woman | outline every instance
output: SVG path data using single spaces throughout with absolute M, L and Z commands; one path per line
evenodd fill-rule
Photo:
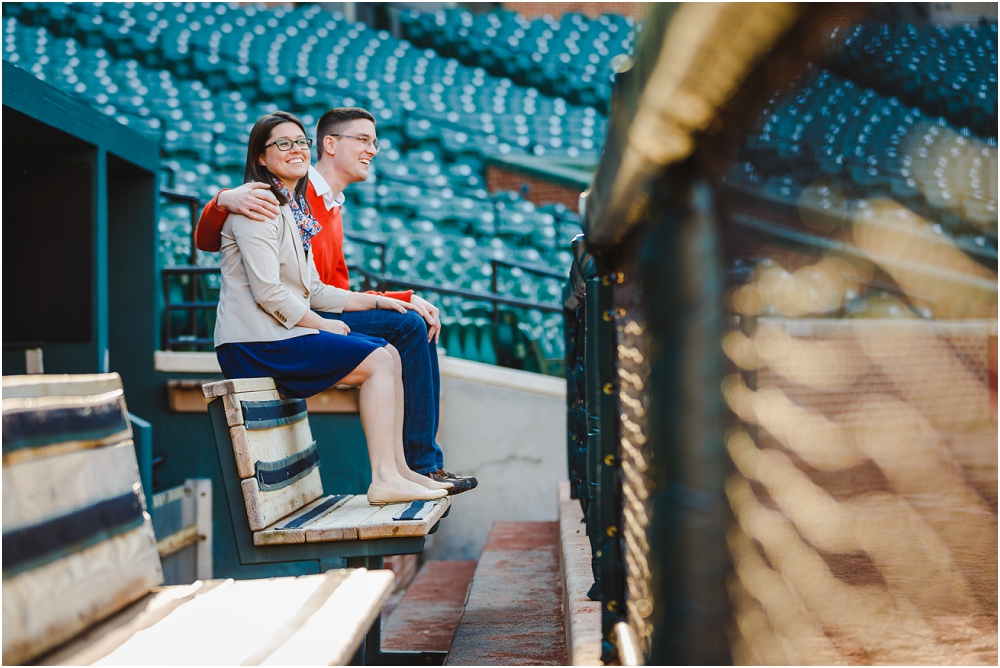
M 226 378 L 271 377 L 285 397 L 308 397 L 339 383 L 360 386 L 360 411 L 372 468 L 372 482 L 368 492 L 369 503 L 380 504 L 433 499 L 444 497 L 450 487 L 410 471 L 405 462 L 402 445 L 403 397 L 400 360 L 397 351 L 382 339 L 352 333 L 343 322 L 321 318 L 312 309 L 336 313 L 381 308 L 404 312 L 409 305 L 383 296 L 355 293 L 323 284 L 319 279 L 311 253 L 310 239 L 320 228 L 312 216 L 305 198 L 311 143 L 300 120 L 284 111 L 259 118 L 250 135 L 244 181 L 269 182 L 282 211 L 278 219 L 261 222 L 230 213 L 222 230 L 222 281 L 215 333 L 216 353 Z

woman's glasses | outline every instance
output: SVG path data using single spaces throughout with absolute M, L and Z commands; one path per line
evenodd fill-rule
M 273 141 L 265 145 L 265 149 L 270 146 L 274 146 L 281 151 L 287 151 L 291 149 L 293 145 L 297 146 L 303 150 L 309 150 L 313 143 L 313 140 L 308 138 L 303 138 L 295 140 L 284 138 Z

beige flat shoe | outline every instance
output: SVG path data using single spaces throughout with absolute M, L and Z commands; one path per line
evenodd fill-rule
M 383 505 L 401 503 L 407 503 L 413 501 L 434 500 L 447 496 L 448 490 L 441 489 L 437 490 L 432 490 L 428 489 L 421 493 L 402 493 L 387 489 L 371 484 L 368 490 L 367 498 L 370 505 Z

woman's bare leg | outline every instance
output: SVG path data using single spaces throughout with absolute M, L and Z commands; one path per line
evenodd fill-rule
M 405 403 L 404 389 L 402 381 L 402 365 L 397 349 L 390 345 L 385 347 L 393 357 L 396 389 L 395 429 L 395 444 L 394 453 L 397 469 L 404 478 L 417 483 L 429 489 L 444 489 L 449 490 L 454 486 L 450 483 L 441 483 L 419 474 L 410 469 L 405 459 L 405 453 L 403 445 L 403 435 Z
M 408 495 L 414 500 L 425 497 L 430 490 L 425 486 L 407 479 L 398 471 L 395 454 L 396 445 L 395 441 L 396 421 L 395 413 L 397 388 L 394 376 L 395 369 L 392 356 L 384 347 L 374 351 L 353 371 L 341 381 L 345 384 L 360 386 L 359 404 L 362 423 L 366 438 L 370 459 L 373 485 L 392 492 Z

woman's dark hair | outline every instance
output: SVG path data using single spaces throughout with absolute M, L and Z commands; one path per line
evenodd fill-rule
M 296 124 L 306 134 L 303 124 L 297 117 L 290 113 L 282 111 L 275 111 L 274 113 L 263 116 L 256 122 L 251 131 L 248 143 L 247 157 L 243 183 L 258 182 L 270 184 L 272 192 L 281 206 L 288 203 L 286 199 L 272 182 L 272 173 L 263 165 L 259 164 L 259 158 L 266 150 L 265 146 L 268 142 L 273 128 L 284 123 L 290 122 Z M 294 191 L 296 198 L 305 197 L 308 181 L 308 175 L 299 180 Z

